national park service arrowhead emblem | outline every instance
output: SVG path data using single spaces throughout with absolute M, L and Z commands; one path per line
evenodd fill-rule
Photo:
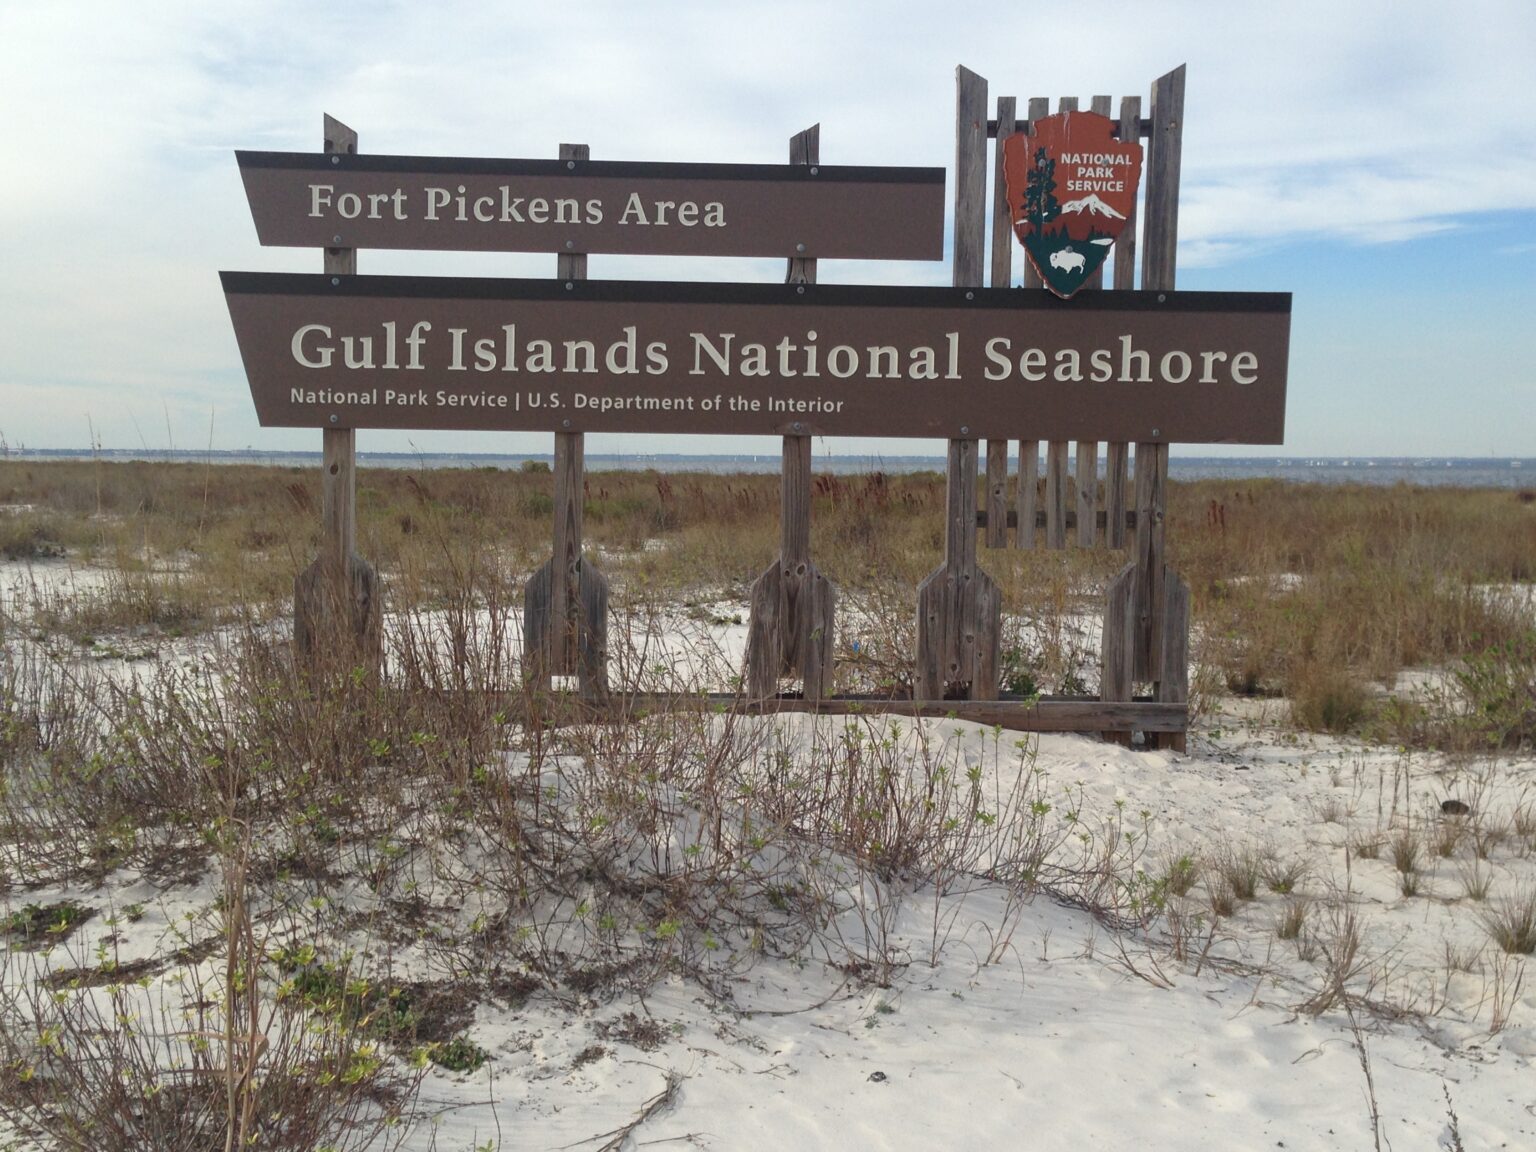
M 1133 214 L 1144 152 L 1139 141 L 1122 142 L 1114 137 L 1115 122 L 1097 113 L 1073 111 L 1035 120 L 1032 134 L 1016 133 L 1004 141 L 1004 172 L 1010 219 L 1032 265 L 1050 290 L 1061 298 L 1070 298 L 1102 264 Z

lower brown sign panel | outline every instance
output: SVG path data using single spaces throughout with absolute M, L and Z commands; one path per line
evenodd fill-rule
M 667 434 L 805 434 L 877 437 L 962 437 L 1277 444 L 1283 442 L 1290 294 L 1102 292 L 1064 302 L 1037 291 L 868 287 L 356 277 L 223 273 L 226 297 L 260 421 L 266 426 L 484 430 L 616 431 Z

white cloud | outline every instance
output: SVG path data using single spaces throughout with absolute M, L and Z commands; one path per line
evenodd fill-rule
M 1144 94 L 1156 74 L 1188 62 L 1180 263 L 1204 268 L 1304 239 L 1395 244 L 1460 225 L 1473 213 L 1536 212 L 1536 129 L 1523 100 L 1536 50 L 1536 7 L 1525 0 L 1298 2 L 1283 5 L 1103 2 L 1092 8 L 960 3 L 576 3 L 363 3 L 60 0 L 0 7 L 0 318 L 0 387 L 49 382 L 101 397 L 167 390 L 217 406 L 242 384 L 213 274 L 218 267 L 310 269 L 317 255 L 257 248 L 230 152 L 236 148 L 317 150 L 325 111 L 357 128 L 365 152 L 550 156 L 561 141 L 589 142 L 597 158 L 771 162 L 783 156 L 791 133 L 820 121 L 826 163 L 950 165 L 953 152 L 953 66 L 962 62 L 990 79 L 993 95 Z M 773 263 L 715 263 L 594 261 L 594 275 L 777 278 Z M 464 263 L 409 254 L 365 253 L 363 271 L 453 269 L 538 276 L 549 263 L 511 258 Z M 828 264 L 822 279 L 944 283 L 940 267 Z M 47 405 L 20 399 L 4 415 L 37 443 L 54 434 Z

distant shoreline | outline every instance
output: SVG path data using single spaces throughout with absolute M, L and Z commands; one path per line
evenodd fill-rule
M 1536 488 L 1536 458 L 1484 457 L 1310 457 L 1290 455 L 1267 457 L 1216 457 L 1171 454 L 1170 477 L 1177 479 L 1274 479 L 1319 483 L 1407 484 L 1421 486 Z M 73 461 L 201 463 L 279 467 L 318 467 L 320 451 L 108 449 L 70 448 L 66 449 L 10 449 L 0 452 L 0 460 L 26 462 Z M 588 471 L 638 471 L 732 473 L 772 473 L 780 470 L 779 454 L 586 454 Z M 528 463 L 551 464 L 551 454 L 515 454 L 359 451 L 359 467 L 403 469 L 488 468 L 516 470 Z M 852 454 L 815 457 L 812 466 L 817 472 L 847 474 L 876 472 L 901 473 L 944 470 L 943 456 Z M 1016 469 L 1017 457 L 1010 457 L 1010 469 Z

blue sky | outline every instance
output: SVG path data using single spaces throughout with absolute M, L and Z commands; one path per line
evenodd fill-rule
M 358 129 L 363 151 L 431 155 L 551 157 L 561 141 L 589 142 L 594 158 L 779 163 L 793 132 L 820 121 L 826 163 L 951 165 L 955 65 L 986 75 L 992 96 L 1143 95 L 1159 73 L 1188 65 L 1179 287 L 1294 292 L 1287 455 L 1536 455 L 1536 373 L 1529 345 L 1536 294 L 1536 128 L 1525 99 L 1536 68 L 1536 5 L 1527 0 L 1119 3 L 1044 6 L 989 3 L 519 3 L 55 2 L 0 5 L 0 438 L 13 447 L 118 447 L 317 448 L 315 432 L 257 427 L 217 280 L 218 269 L 318 271 L 318 253 L 257 246 L 232 154 L 235 148 L 317 151 L 323 112 Z M 361 272 L 551 276 L 554 258 L 362 252 Z M 779 262 L 592 258 L 593 277 L 780 280 Z M 549 451 L 548 435 L 360 432 L 363 450 Z M 822 262 L 823 282 L 947 283 L 943 265 Z M 763 451 L 772 440 L 592 436 L 588 451 Z M 911 450 L 910 442 L 827 441 L 816 451 Z

